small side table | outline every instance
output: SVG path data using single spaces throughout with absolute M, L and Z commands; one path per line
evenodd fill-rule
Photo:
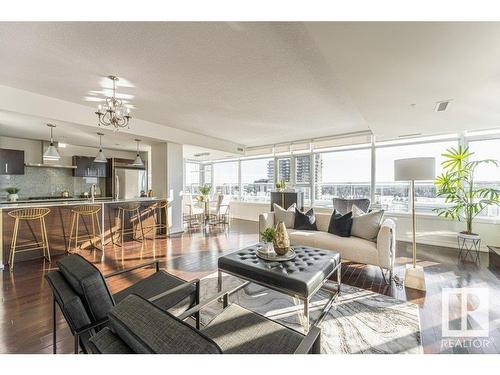
M 474 262 L 479 262 L 480 260 L 479 255 L 480 253 L 481 239 L 479 235 L 459 233 L 457 237 L 459 250 L 459 259 L 465 259 L 469 254 Z

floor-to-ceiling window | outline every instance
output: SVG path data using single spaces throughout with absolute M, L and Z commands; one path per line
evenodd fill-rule
M 311 201 L 312 197 L 311 192 L 311 185 L 312 177 L 314 173 L 314 166 L 311 162 L 311 154 L 306 154 L 304 155 L 298 155 L 294 157 L 295 172 L 294 176 L 295 180 L 295 190 L 299 192 L 303 193 L 305 206 L 311 206 Z
M 200 164 L 191 162 L 185 162 L 185 192 L 191 194 L 197 194 L 200 183 Z
M 491 159 L 500 161 L 500 139 L 489 139 L 487 140 L 472 140 L 468 142 L 469 150 L 473 153 L 470 158 L 472 160 L 480 160 Z M 481 164 L 476 168 L 475 179 L 475 183 L 477 186 L 488 187 L 493 187 L 500 190 L 500 167 L 498 167 L 493 164 Z M 479 216 L 495 217 L 500 216 L 500 209 L 497 205 L 492 205 L 483 210 Z
M 332 207 L 334 197 L 345 198 L 370 198 L 371 164 L 371 149 L 365 147 L 364 149 L 348 150 L 343 150 L 319 153 L 315 155 L 315 161 L 316 195 L 314 204 L 318 206 Z
M 241 160 L 241 201 L 260 202 L 270 202 L 270 193 L 274 186 L 274 158 L 264 158 L 260 159 Z
M 442 169 L 441 164 L 443 160 L 442 154 L 449 148 L 458 146 L 458 140 L 445 141 L 409 144 L 400 144 L 382 143 L 377 145 L 376 150 L 376 179 L 375 200 L 374 205 L 382 208 L 388 211 L 400 211 L 407 212 L 409 209 L 409 202 L 410 186 L 409 182 L 399 181 L 395 181 L 394 176 L 394 161 L 398 159 L 422 157 L 436 157 L 436 175 L 442 174 Z M 416 203 L 415 207 L 417 212 L 428 213 L 433 213 L 435 208 L 446 206 L 444 199 L 436 196 L 436 188 L 433 181 L 423 181 L 421 182 L 416 182 Z
M 220 193 L 226 195 L 230 195 L 234 197 L 238 197 L 239 193 L 238 170 L 238 161 L 229 161 L 227 162 L 220 162 L 214 163 L 212 168 L 213 178 L 213 184 L 214 182 L 213 191 L 215 193 Z

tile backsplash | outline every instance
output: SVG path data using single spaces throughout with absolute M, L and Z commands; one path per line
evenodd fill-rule
M 105 178 L 95 178 L 73 177 L 71 169 L 41 168 L 26 167 L 24 175 L 0 175 L 0 199 L 5 200 L 8 194 L 4 191 L 8 187 L 16 187 L 20 189 L 18 194 L 20 199 L 24 199 L 34 197 L 59 196 L 61 192 L 65 190 L 69 191 L 70 196 L 77 197 L 86 191 L 90 191 L 92 184 L 96 184 L 101 191 L 101 196 L 105 195 Z

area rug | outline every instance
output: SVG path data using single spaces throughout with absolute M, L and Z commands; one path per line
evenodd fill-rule
M 322 331 L 321 352 L 328 354 L 390 354 L 409 353 L 416 354 L 423 353 L 418 307 L 414 304 L 398 300 L 394 298 L 343 284 L 340 296 L 330 309 L 320 325 Z M 279 322 L 294 329 L 302 331 L 302 322 L 304 318 L 300 301 L 264 287 L 251 283 L 232 295 L 229 300 L 242 306 Z M 206 300 L 217 293 L 217 272 L 201 279 L 201 301 Z M 313 297 L 310 307 L 311 322 L 317 319 L 330 294 L 326 291 L 321 290 Z M 208 324 L 222 309 L 221 302 L 215 302 L 202 310 L 201 321 L 203 325 Z M 230 290 L 245 282 L 233 276 L 223 275 L 223 290 Z

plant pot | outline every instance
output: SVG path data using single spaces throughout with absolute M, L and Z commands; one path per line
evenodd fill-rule
M 272 242 L 264 242 L 264 247 L 265 251 L 269 254 L 274 252 L 274 247 Z
M 19 198 L 17 193 L 15 194 L 9 194 L 8 196 L 8 200 L 12 202 L 19 200 L 17 199 Z
M 480 239 L 480 235 L 475 233 L 468 233 L 464 231 L 459 233 L 458 233 L 457 237 L 461 239 L 472 240 L 478 240 Z

